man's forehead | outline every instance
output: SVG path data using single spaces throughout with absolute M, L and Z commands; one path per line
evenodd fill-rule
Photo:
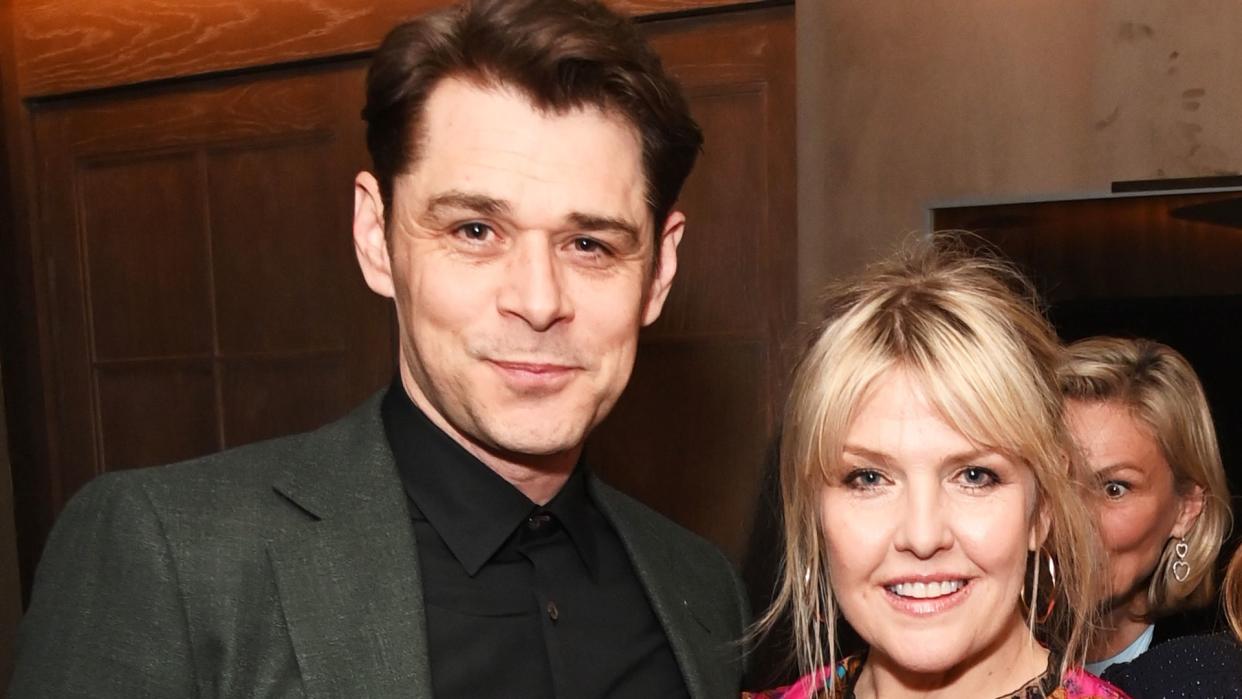
M 583 99 L 563 104 L 554 104 L 538 98 L 529 90 L 517 83 L 500 77 L 481 73 L 468 73 L 456 72 L 439 79 L 428 93 L 427 105 L 437 98 L 444 100 L 452 96 L 470 93 L 490 98 L 515 101 L 543 117 L 551 118 L 587 114 L 610 121 L 620 128 L 632 131 L 637 138 L 638 132 L 637 126 L 625 111 L 606 100 L 597 102 Z
M 502 110 L 510 116 L 559 122 L 571 122 L 590 120 L 606 123 L 619 132 L 624 133 L 641 150 L 641 138 L 638 128 L 624 112 L 616 108 L 585 102 L 561 107 L 539 103 L 529 93 L 513 83 L 491 78 L 466 75 L 453 75 L 440 80 L 430 92 L 424 106 L 422 136 L 426 137 L 429 126 L 450 126 L 460 123 L 463 116 L 470 110 Z
M 537 109 L 521 92 L 448 79 L 439 85 L 428 100 L 418 152 L 408 171 L 398 177 L 397 189 L 430 205 L 437 196 L 461 205 L 471 197 L 504 203 L 514 214 L 529 207 L 602 218 L 626 218 L 642 229 L 649 226 L 641 146 L 636 132 L 623 119 L 594 108 L 555 113 Z

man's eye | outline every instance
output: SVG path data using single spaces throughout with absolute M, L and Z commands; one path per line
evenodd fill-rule
M 999 479 L 995 472 L 988 468 L 976 466 L 968 466 L 961 471 L 959 476 L 962 483 L 968 487 L 975 488 L 984 488 L 999 484 Z
M 1130 491 L 1130 484 L 1120 481 L 1108 481 L 1103 484 L 1104 493 L 1107 498 L 1115 500 L 1122 498 Z
M 592 238 L 578 237 L 573 240 L 572 245 L 575 251 L 583 253 L 592 254 L 606 252 L 606 248 L 598 241 Z
M 492 229 L 485 224 L 476 222 L 470 222 L 460 226 L 455 230 L 458 234 L 467 239 L 473 241 L 485 241 L 492 233 Z

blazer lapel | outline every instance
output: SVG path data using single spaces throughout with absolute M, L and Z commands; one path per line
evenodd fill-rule
M 590 480 L 595 501 L 616 530 L 644 587 L 656 615 L 662 625 L 680 667 L 689 693 L 696 699 L 716 696 L 711 687 L 710 664 L 713 650 L 722 650 L 734 640 L 727 637 L 727 630 L 712 628 L 705 620 L 708 616 L 697 612 L 693 594 L 695 571 L 687 569 L 684 561 L 674 560 L 674 554 L 647 520 L 652 515 L 640 511 L 621 494 L 595 479 Z
M 379 417 L 379 401 L 374 398 L 347 418 L 308 437 L 303 463 L 290 468 L 274 488 L 308 515 L 304 523 L 273 536 L 268 549 L 284 614 L 307 694 L 314 698 L 407 696 L 430 699 L 431 687 L 420 573 L 410 516 Z

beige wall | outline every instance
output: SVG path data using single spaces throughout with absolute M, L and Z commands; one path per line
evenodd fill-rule
M 1195 0 L 925 0 L 800 0 L 798 7 L 800 287 L 804 306 L 826 279 L 850 271 L 884 251 L 910 231 L 927 228 L 927 207 L 950 202 L 1039 198 L 1107 192 L 1112 181 L 1235 173 L 1242 169 L 1242 43 L 1242 2 Z

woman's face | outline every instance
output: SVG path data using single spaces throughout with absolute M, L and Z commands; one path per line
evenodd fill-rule
M 1041 542 L 1034 478 L 1028 467 L 970 441 L 944 421 L 906 371 L 895 369 L 880 377 L 864 400 L 846 436 L 840 472 L 832 474 L 822 492 L 821 512 L 833 591 L 844 616 L 870 646 L 872 657 L 880 652 L 898 666 L 915 673 L 937 673 L 982 660 L 1030 638 L 1018 607 L 1028 556 Z
M 1174 475 L 1150 427 L 1132 415 L 1126 407 L 1115 402 L 1088 402 L 1072 400 L 1067 403 L 1067 420 L 1074 438 L 1098 479 L 1099 489 L 1094 500 L 1101 527 L 1101 539 L 1110 556 L 1112 608 L 1128 608 L 1145 600 L 1147 581 L 1158 562 L 1163 549 L 1169 539 L 1183 536 L 1202 509 L 1202 490 L 1196 486 L 1187 498 L 1178 494 Z

